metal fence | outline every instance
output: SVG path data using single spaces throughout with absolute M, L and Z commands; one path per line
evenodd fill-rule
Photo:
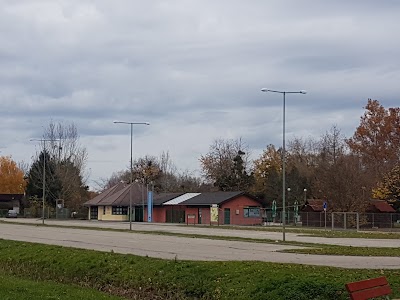
M 71 210 L 67 208 L 55 208 L 45 207 L 45 219 L 72 219 L 70 218 L 79 219 L 87 219 L 88 217 L 88 209 L 86 208 L 82 208 L 73 214 Z M 25 208 L 23 213 L 24 217 L 29 218 L 42 218 L 42 214 L 43 214 L 42 208 L 30 207 L 32 208 Z
M 345 212 L 331 212 L 327 213 L 323 212 L 300 212 L 300 222 L 303 227 L 322 227 L 334 230 L 400 230 L 400 213 L 367 213 Z

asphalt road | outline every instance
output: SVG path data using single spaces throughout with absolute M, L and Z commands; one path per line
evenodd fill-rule
M 276 232 L 266 231 L 244 230 L 242 226 L 239 230 L 212 227 L 162 223 L 137 223 L 133 222 L 132 227 L 133 231 L 152 231 L 191 234 L 218 236 L 224 236 L 239 237 L 257 239 L 282 240 L 282 232 Z M 286 232 L 286 240 L 309 243 L 330 244 L 335 245 L 365 247 L 400 247 L 400 234 L 398 239 L 370 239 L 354 238 L 350 239 L 346 238 L 327 238 L 310 236 L 306 236 L 300 233 L 290 233 Z M 45 223 L 49 225 L 70 226 L 107 228 L 120 229 L 129 229 L 129 222 L 117 222 L 77 220 L 55 221 L 57 220 L 45 220 Z M 41 224 L 43 220 L 37 219 L 3 219 L 3 221 L 14 222 L 19 222 L 33 224 Z
M 328 256 L 283 253 L 275 252 L 279 250 L 297 248 L 293 246 L 285 246 L 274 244 L 216 240 L 197 238 L 192 238 L 135 233 L 131 232 L 118 232 L 95 230 L 32 226 L 0 223 L 0 239 L 5 239 L 31 242 L 105 251 L 113 251 L 119 253 L 131 254 L 168 259 L 191 260 L 224 261 L 230 260 L 259 261 L 286 263 L 291 263 L 352 268 L 379 269 L 400 269 L 400 257 L 362 257 Z M 183 226 L 166 226 L 162 224 L 152 229 L 160 227 L 174 229 L 178 227 L 187 228 Z M 69 225 L 77 225 L 70 222 L 60 222 Z M 142 224 L 145 228 L 152 228 L 153 224 L 147 226 Z M 204 228 L 210 232 L 213 228 Z M 242 230 L 232 230 L 237 233 Z M 218 230 L 230 232 L 231 230 Z M 108 226 L 113 225 L 109 222 Z M 190 230 L 195 229 L 191 226 Z

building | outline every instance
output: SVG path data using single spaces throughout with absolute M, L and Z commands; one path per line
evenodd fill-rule
M 153 205 L 152 222 L 165 223 L 211 224 L 255 225 L 259 225 L 262 221 L 260 209 L 261 205 L 260 200 L 253 196 L 240 191 L 238 192 L 219 192 L 197 193 L 158 193 L 153 196 Z M 111 221 L 129 221 L 130 192 L 132 196 L 132 221 L 139 222 L 148 221 L 147 208 L 147 193 L 146 188 L 136 183 L 129 185 L 120 183 L 83 204 L 89 208 L 89 219 L 94 220 Z
M 24 197 L 24 194 L 0 194 L 0 210 L 6 210 L 4 211 L 12 210 L 16 211 L 18 214 L 20 210 L 20 204 Z

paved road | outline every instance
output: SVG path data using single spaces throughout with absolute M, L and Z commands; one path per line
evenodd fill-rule
M 350 268 L 383 269 L 400 269 L 400 257 L 362 257 L 328 256 L 283 253 L 275 252 L 284 249 L 292 249 L 298 247 L 272 244 L 216 240 L 145 234 L 126 232 L 97 231 L 93 230 L 52 227 L 39 227 L 0 223 L 0 239 L 5 239 L 57 245 L 103 251 L 112 251 L 122 253 L 162 258 L 167 259 L 221 261 L 233 260 L 256 261 L 261 261 L 304 264 Z
M 227 236 L 259 239 L 282 240 L 282 232 L 246 230 L 222 229 L 213 227 L 173 224 L 141 223 L 133 223 L 132 229 L 135 231 L 154 231 L 189 234 L 194 234 L 218 236 Z M 400 234 L 398 239 L 382 239 L 342 238 L 329 238 L 306 236 L 296 233 L 286 233 L 286 241 L 293 241 L 336 245 L 365 247 L 400 247 Z M 70 226 L 93 227 L 121 229 L 129 229 L 129 222 L 113 222 L 91 221 L 71 220 L 65 221 L 45 220 L 46 224 L 51 225 Z M 40 224 L 43 222 L 39 219 L 3 219 L 4 221 L 13 222 L 21 222 L 33 224 Z

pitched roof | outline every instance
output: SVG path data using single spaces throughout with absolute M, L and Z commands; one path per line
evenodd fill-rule
M 397 211 L 389 204 L 384 200 L 370 200 L 370 210 L 372 207 L 372 210 L 378 210 L 379 212 L 392 213 Z
M 153 205 L 160 205 L 173 199 L 182 195 L 184 193 L 162 193 L 158 194 L 155 194 L 153 197 Z M 147 195 L 146 198 L 146 203 L 145 203 L 147 206 Z
M 186 201 L 190 200 L 190 199 L 199 195 L 201 194 L 199 193 L 186 193 L 182 195 L 180 195 L 180 196 L 170 200 L 162 204 L 167 205 L 175 205 L 182 204 L 184 201 L 186 205 Z
M 318 199 L 307 199 L 305 205 L 303 206 L 307 206 L 311 207 L 313 211 L 318 212 L 322 212 L 323 210 L 323 205 L 325 201 L 326 200 Z
M 128 184 L 122 183 L 118 183 L 118 184 L 106 190 L 92 199 L 84 203 L 85 206 L 130 206 L 130 189 L 132 192 L 132 205 L 143 205 L 143 201 L 146 206 L 147 204 L 147 193 L 143 190 L 143 186 L 137 183 Z M 154 194 L 153 199 L 153 205 L 160 205 L 170 200 L 180 196 L 183 193 L 162 193 L 158 194 Z
M 187 205 L 193 205 L 191 206 L 198 205 L 204 205 L 221 204 L 221 203 L 244 194 L 244 192 L 240 191 L 236 192 L 210 192 L 202 193 L 187 200 L 180 204 Z
M 24 194 L 0 194 L 0 202 L 9 202 L 17 200 L 17 201 L 21 200 L 24 196 Z
M 101 205 L 103 204 L 98 204 L 102 202 L 102 200 L 113 194 L 126 187 L 126 184 L 122 182 L 121 182 L 104 191 L 92 199 L 85 202 L 83 205 L 87 206 L 94 205 Z
M 105 198 L 103 198 L 100 205 L 124 206 L 128 206 L 130 204 L 130 200 L 131 194 L 129 193 L 132 193 L 132 204 L 135 205 L 140 205 L 144 202 L 142 191 L 142 186 L 136 183 L 131 183 L 133 184 L 128 185 L 122 189 Z

